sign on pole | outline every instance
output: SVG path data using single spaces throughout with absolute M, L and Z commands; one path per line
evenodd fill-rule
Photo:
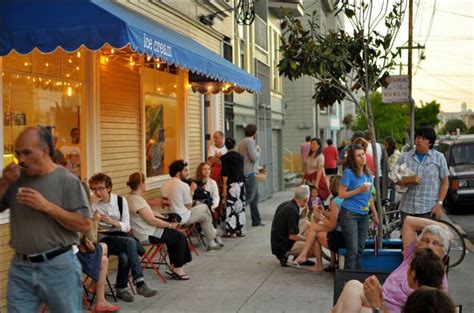
M 390 76 L 385 79 L 389 82 L 387 87 L 382 87 L 382 103 L 405 103 L 409 101 L 409 75 L 393 75 L 395 76 Z

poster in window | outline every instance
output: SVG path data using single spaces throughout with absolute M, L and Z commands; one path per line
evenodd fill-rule
M 26 124 L 26 114 L 24 113 L 14 113 L 14 125 L 17 126 L 25 126 Z
M 164 174 L 164 146 L 165 138 L 164 131 L 163 112 L 164 108 L 163 105 L 146 105 L 145 108 L 146 132 L 146 172 L 147 177 L 157 176 Z

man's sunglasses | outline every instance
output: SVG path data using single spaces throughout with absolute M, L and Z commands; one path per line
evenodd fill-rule
M 361 145 L 357 144 L 352 144 L 348 146 L 348 150 L 350 151 L 353 150 L 363 150 L 363 147 Z

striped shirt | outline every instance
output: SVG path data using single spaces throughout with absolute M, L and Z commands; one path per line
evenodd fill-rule
M 416 150 L 414 149 L 402 154 L 402 156 L 398 159 L 397 164 L 400 165 L 405 163 L 409 169 L 416 173 L 417 176 L 421 177 L 421 184 L 409 186 L 407 192 L 402 197 L 400 204 L 400 211 L 411 214 L 420 214 L 429 213 L 437 203 L 441 184 L 441 179 L 448 176 L 449 173 L 444 155 L 438 151 L 430 149 L 424 159 L 420 162 L 416 156 Z

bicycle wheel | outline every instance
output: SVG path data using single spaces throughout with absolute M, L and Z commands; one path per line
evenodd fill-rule
M 330 250 L 326 248 L 323 246 L 321 246 L 322 254 L 322 258 L 326 260 L 326 261 L 330 261 L 331 259 L 331 255 Z
M 450 247 L 449 252 L 449 268 L 452 268 L 460 264 L 463 260 L 465 256 L 466 252 L 466 247 L 464 237 L 456 227 L 450 223 L 444 220 L 440 220 L 443 224 L 447 225 L 453 236 L 453 240 Z

